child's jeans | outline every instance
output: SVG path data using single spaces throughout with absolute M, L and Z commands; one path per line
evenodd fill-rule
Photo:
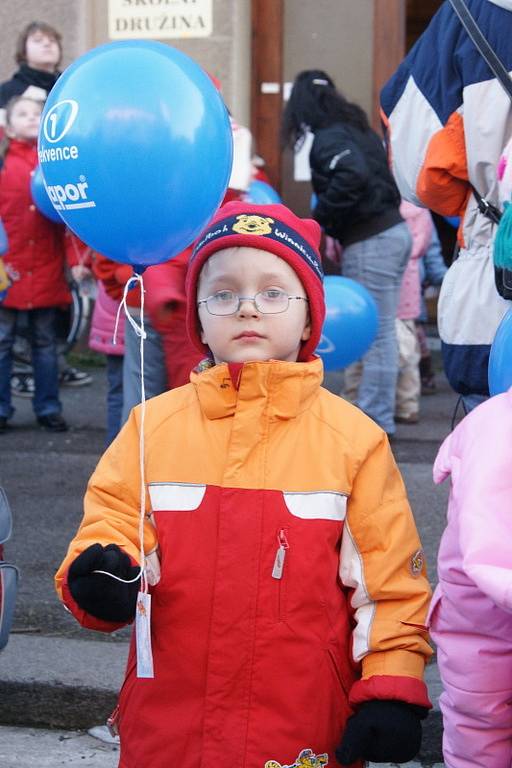
M 27 319 L 34 374 L 35 392 L 33 400 L 33 408 L 36 416 L 45 416 L 61 412 L 61 405 L 58 395 L 58 370 L 55 325 L 55 309 L 51 307 L 23 311 Z M 16 326 L 22 310 L 0 307 L 0 416 L 10 418 L 14 412 L 11 402 L 10 382 L 13 358 L 12 351 L 16 334 Z

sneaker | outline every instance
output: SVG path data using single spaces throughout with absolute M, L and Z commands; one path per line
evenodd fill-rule
M 46 415 L 37 417 L 37 421 L 41 427 L 48 431 L 53 432 L 63 432 L 67 431 L 69 427 L 67 423 L 62 416 L 58 413 L 54 413 Z
M 61 386 L 70 386 L 74 387 L 88 385 L 92 383 L 92 376 L 85 372 L 73 367 L 68 367 L 60 373 L 59 382 Z
M 417 424 L 419 421 L 419 413 L 413 413 L 407 416 L 395 416 L 395 422 L 401 424 Z
M 10 384 L 11 390 L 11 394 L 18 397 L 33 398 L 35 391 L 35 384 L 32 374 L 22 373 L 12 374 Z
M 2 434 L 6 432 L 8 428 L 8 421 L 7 417 L 3 416 L 0 416 L 0 434 Z

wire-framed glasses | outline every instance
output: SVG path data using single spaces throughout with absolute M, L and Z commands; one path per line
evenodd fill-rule
M 258 312 L 262 314 L 275 314 L 284 312 L 288 309 L 290 300 L 297 300 L 308 301 L 307 297 L 301 296 L 291 296 L 279 289 L 268 289 L 257 292 L 253 297 L 241 296 L 230 290 L 221 290 L 197 302 L 197 306 L 204 304 L 208 312 L 213 315 L 222 316 L 232 315 L 237 313 L 243 301 L 248 301 L 253 302 Z

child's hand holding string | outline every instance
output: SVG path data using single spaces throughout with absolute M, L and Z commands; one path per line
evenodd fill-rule
M 68 575 L 68 585 L 74 599 L 81 608 L 96 618 L 111 622 L 128 622 L 134 620 L 137 596 L 140 586 L 140 566 L 132 564 L 131 558 L 115 544 L 110 544 L 104 547 L 100 543 L 95 543 L 82 552 L 74 561 L 70 567 Z

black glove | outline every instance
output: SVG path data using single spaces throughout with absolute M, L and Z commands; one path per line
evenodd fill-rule
M 420 720 L 425 717 L 428 711 L 424 708 L 395 700 L 370 700 L 362 704 L 357 711 L 348 721 L 340 745 L 336 751 L 336 756 L 340 765 L 349 765 L 358 760 L 365 760 L 375 762 L 384 762 L 403 763 L 412 760 L 417 754 L 421 746 L 422 730 Z
M 141 579 L 128 584 L 117 580 L 103 574 L 93 573 L 94 570 L 106 571 L 124 579 L 133 579 L 139 572 L 139 566 L 133 566 L 128 555 L 115 544 L 110 544 L 104 547 L 97 542 L 82 552 L 73 562 L 69 569 L 68 578 L 69 589 L 76 603 L 84 610 L 96 618 L 111 622 L 122 623 L 133 620 L 135 613 L 137 596 Z

